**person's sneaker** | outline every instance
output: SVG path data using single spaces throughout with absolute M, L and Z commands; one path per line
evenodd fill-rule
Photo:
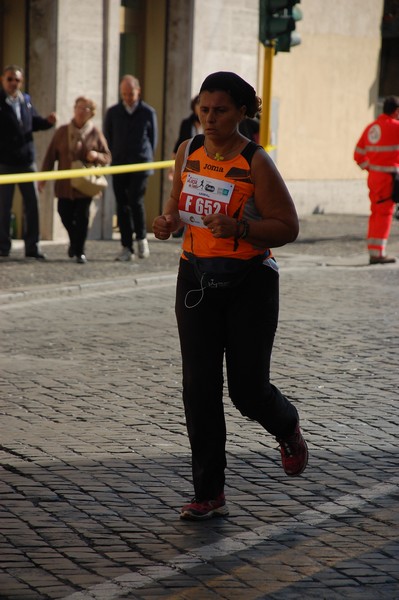
M 395 257 L 383 256 L 370 256 L 369 263 L 370 265 L 377 264 L 386 264 L 393 263 L 397 262 Z
M 213 500 L 198 502 L 193 498 L 192 502 L 183 506 L 181 510 L 180 517 L 181 519 L 192 520 L 204 520 L 220 516 L 227 516 L 229 512 L 225 502 L 225 497 L 223 493 Z
M 148 258 L 150 254 L 149 246 L 148 243 L 147 239 L 143 239 L 141 240 L 137 240 L 138 244 L 138 254 L 139 258 Z
M 285 438 L 276 438 L 276 439 L 280 446 L 281 458 L 283 467 L 286 474 L 290 476 L 297 476 L 303 473 L 308 463 L 308 448 L 300 429 L 299 424 L 297 424 L 294 434 Z
M 134 258 L 130 249 L 126 247 L 123 247 L 121 251 L 115 259 L 115 261 L 127 262 L 132 260 L 132 258 Z

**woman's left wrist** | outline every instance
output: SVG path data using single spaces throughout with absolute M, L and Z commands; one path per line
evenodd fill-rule
M 236 239 L 244 239 L 248 237 L 249 233 L 249 224 L 248 220 L 244 219 L 239 219 L 241 220 L 237 220 L 236 231 Z
M 249 222 L 245 219 L 240 219 L 236 221 L 236 228 L 234 238 L 234 247 L 235 251 L 237 249 L 239 240 L 247 238 L 249 234 Z

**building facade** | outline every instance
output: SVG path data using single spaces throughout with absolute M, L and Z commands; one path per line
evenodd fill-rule
M 98 104 L 96 122 L 100 127 L 106 108 L 118 100 L 118 83 L 121 75 L 129 71 L 140 78 L 143 99 L 157 109 L 160 137 L 155 160 L 170 159 L 181 119 L 189 114 L 190 101 L 206 75 L 217 70 L 233 70 L 248 80 L 261 94 L 264 70 L 264 47 L 258 42 L 259 0 L 0 0 L 0 58 L 2 65 L 17 63 L 25 68 L 27 89 L 41 115 L 56 109 L 60 125 L 70 120 L 75 97 L 82 94 L 92 97 Z M 314 212 L 327 212 L 368 214 L 368 201 L 364 174 L 359 170 L 352 158 L 354 145 L 366 124 L 374 119 L 381 107 L 381 95 L 399 94 L 397 78 L 399 27 L 396 34 L 396 0 L 301 0 L 303 19 L 296 24 L 303 42 L 288 53 L 278 53 L 273 60 L 271 127 L 272 156 L 291 190 L 300 216 Z M 114 200 L 110 189 L 103 198 L 93 203 L 91 236 L 102 239 L 112 236 Z M 151 180 L 147 195 L 148 226 L 159 212 L 170 188 L 166 173 L 158 170 Z M 43 239 L 54 239 L 62 234 L 50 185 L 41 199 L 41 230 Z M 35 135 L 39 166 L 52 133 Z M 390 18 L 388 35 L 381 28 L 383 15 Z

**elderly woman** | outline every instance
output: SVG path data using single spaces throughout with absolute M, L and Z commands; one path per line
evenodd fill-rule
M 199 112 L 204 134 L 182 143 L 178 150 L 172 192 L 162 215 L 154 219 L 153 230 L 157 239 L 166 240 L 182 223 L 186 225 L 177 283 L 176 310 L 183 364 L 183 399 L 192 455 L 192 468 L 195 498 L 181 509 L 181 519 L 201 520 L 228 514 L 224 492 L 226 460 L 225 452 L 226 428 L 223 406 L 223 361 L 225 355 L 229 396 L 242 415 L 256 421 L 279 441 L 283 469 L 290 476 L 300 475 L 305 469 L 308 458 L 307 446 L 301 434 L 297 409 L 269 380 L 270 360 L 278 318 L 278 266 L 269 248 L 282 246 L 295 240 L 298 234 L 298 219 L 292 199 L 278 171 L 264 150 L 239 133 L 239 124 L 246 116 L 252 118 L 260 108 L 260 100 L 251 86 L 235 73 L 219 72 L 207 76 L 200 89 Z
M 91 118 L 95 115 L 96 105 L 94 101 L 84 96 L 76 98 L 74 109 L 74 115 L 70 123 L 63 125 L 55 132 L 47 150 L 42 166 L 42 171 L 51 171 L 57 161 L 59 170 L 71 169 L 71 165 L 74 160 L 79 160 L 91 166 L 99 165 L 103 166 L 111 163 L 111 154 L 104 135 L 94 124 Z M 62 222 L 68 233 L 70 242 L 68 256 L 76 259 L 77 264 L 83 264 L 87 262 L 84 246 L 87 237 L 89 221 L 89 211 L 92 198 L 72 187 L 70 178 L 55 181 L 55 194 L 58 199 L 58 212 Z M 40 182 L 39 191 L 44 188 L 45 182 Z

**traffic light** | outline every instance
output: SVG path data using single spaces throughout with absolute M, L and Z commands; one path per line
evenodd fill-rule
M 289 52 L 291 47 L 301 43 L 300 36 L 295 32 L 296 22 L 302 19 L 302 12 L 296 5 L 300 3 L 300 0 L 260 0 L 259 11 L 260 15 L 259 24 L 259 40 L 266 46 L 274 45 L 276 54 L 278 51 L 285 52 Z

